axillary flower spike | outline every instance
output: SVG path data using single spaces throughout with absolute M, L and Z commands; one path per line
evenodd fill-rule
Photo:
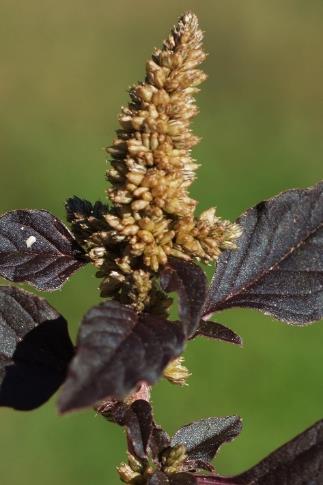
M 190 260 L 200 260 L 207 263 L 216 260 L 222 249 L 234 248 L 236 239 L 240 234 L 240 227 L 216 216 L 214 208 L 208 209 L 198 217 L 194 216 L 197 202 L 189 196 L 188 189 L 194 179 L 198 165 L 191 155 L 191 148 L 200 141 L 190 130 L 190 122 L 198 111 L 194 97 L 206 76 L 198 67 L 206 57 L 202 47 L 203 34 L 199 27 L 197 17 L 189 11 L 181 17 L 160 49 L 156 49 L 147 64 L 145 81 L 134 85 L 129 92 L 131 100 L 127 107 L 123 107 L 119 116 L 120 127 L 112 146 L 106 149 L 112 158 L 107 177 L 111 184 L 107 194 L 112 204 L 110 209 L 101 205 L 87 210 L 87 214 L 79 213 L 69 206 L 68 210 L 74 231 L 89 257 L 98 269 L 98 276 L 103 278 L 101 285 L 101 294 L 131 305 L 138 311 L 149 308 L 150 312 L 164 312 L 170 301 L 158 287 L 158 271 L 166 264 L 169 256 Z

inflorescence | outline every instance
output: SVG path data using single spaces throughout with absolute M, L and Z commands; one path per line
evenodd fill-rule
M 100 295 L 112 298 L 132 306 L 139 312 L 145 310 L 163 313 L 171 301 L 159 288 L 158 279 L 159 272 L 166 264 L 169 256 L 208 263 L 216 260 L 222 250 L 235 248 L 235 242 L 240 233 L 238 225 L 217 217 L 214 207 L 195 217 L 196 201 L 189 197 L 188 189 L 194 180 L 198 165 L 191 155 L 191 148 L 200 141 L 190 130 L 190 122 L 198 111 L 194 97 L 206 76 L 197 66 L 203 62 L 206 56 L 202 48 L 203 34 L 199 27 L 197 17 L 190 12 L 181 17 L 160 50 L 156 49 L 147 64 L 145 81 L 134 85 L 129 92 L 131 100 L 128 107 L 123 107 L 119 117 L 120 127 L 112 146 L 106 149 L 112 158 L 107 177 L 111 184 L 107 192 L 111 207 L 97 202 L 94 206 L 75 197 L 67 202 L 68 217 L 75 235 L 98 270 L 97 276 L 102 278 Z

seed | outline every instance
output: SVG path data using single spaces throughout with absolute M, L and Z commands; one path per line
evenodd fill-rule
M 167 257 L 162 247 L 160 246 L 159 245 L 158 250 L 159 254 L 158 255 L 159 263 L 163 265 L 165 265 L 167 262 Z
M 175 237 L 175 231 L 170 231 L 164 235 L 159 242 L 162 246 L 166 245 L 167 244 Z
M 132 128 L 136 130 L 140 130 L 141 127 L 144 121 L 144 118 L 140 117 L 133 117 L 131 120 L 131 124 Z
M 150 258 L 150 265 L 153 270 L 153 271 L 157 272 L 159 267 L 159 263 L 158 260 L 157 255 L 153 254 Z
M 139 153 L 148 151 L 148 148 L 142 145 L 130 145 L 128 148 L 130 155 L 135 155 Z
M 136 225 L 127 225 L 122 231 L 123 234 L 127 236 L 134 235 L 139 231 L 139 227 Z
M 90 256 L 92 256 L 94 258 L 102 258 L 106 253 L 106 249 L 103 247 L 95 247 L 97 248 L 93 248 L 90 252 Z
M 142 210 L 147 207 L 148 204 L 149 206 L 149 202 L 141 199 L 142 200 L 137 200 L 133 202 L 132 201 L 131 207 L 134 211 L 138 211 Z
M 136 88 L 136 92 L 138 96 L 142 98 L 145 102 L 150 102 L 152 98 L 154 92 L 154 88 L 150 85 L 148 84 L 144 84 L 146 85 L 140 85 Z
M 137 186 L 140 185 L 140 184 L 144 177 L 144 174 L 132 171 L 127 174 L 127 179 L 135 185 Z
M 148 187 L 141 187 L 137 188 L 134 192 L 134 195 L 139 198 L 140 197 L 146 192 L 150 190 L 149 189 Z
M 122 224 L 121 226 L 119 218 L 115 216 L 110 214 L 106 214 L 105 217 L 106 220 L 111 227 L 117 229 L 122 229 Z
M 156 133 L 155 133 L 151 135 L 150 140 L 150 146 L 151 150 L 155 150 L 157 149 L 159 144 L 158 139 L 158 137 Z
M 138 237 L 144 241 L 144 242 L 149 243 L 153 242 L 154 240 L 154 238 L 151 232 L 147 230 L 139 230 L 138 233 Z
M 147 191 L 142 194 L 142 199 L 149 202 L 153 200 L 153 196 L 152 196 L 151 192 Z
M 154 222 L 150 221 L 152 220 L 147 217 L 143 217 L 138 223 L 141 228 L 152 232 L 155 226 Z

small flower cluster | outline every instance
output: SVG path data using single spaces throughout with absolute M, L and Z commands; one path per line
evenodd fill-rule
M 149 465 L 149 463 L 145 465 L 138 460 L 132 454 L 128 452 L 128 463 L 123 463 L 116 469 L 122 482 L 134 485 L 144 485 L 148 483 L 156 470 L 154 466 Z M 175 447 L 170 447 L 163 452 L 160 458 L 160 463 L 162 471 L 167 474 L 174 474 L 180 472 L 184 463 L 187 458 L 187 453 L 184 445 L 176 445 Z
M 113 206 L 109 209 L 103 206 L 91 208 L 79 217 L 73 215 L 74 207 L 70 212 L 72 228 L 98 270 L 98 276 L 103 278 L 101 285 L 102 296 L 109 296 L 132 305 L 139 311 L 149 307 L 150 311 L 163 312 L 170 302 L 158 287 L 158 270 L 166 264 L 170 255 L 187 260 L 194 259 L 209 262 L 216 260 L 222 249 L 235 248 L 235 242 L 240 233 L 238 226 L 217 217 L 213 208 L 206 211 L 198 218 L 194 215 L 197 202 L 189 197 L 188 189 L 194 179 L 198 164 L 191 158 L 191 149 L 200 140 L 191 132 L 190 121 L 198 112 L 193 95 L 199 91 L 198 86 L 207 77 L 197 66 L 207 57 L 202 48 L 203 35 L 195 15 L 187 12 L 179 20 L 161 49 L 156 50 L 147 64 L 145 81 L 130 88 L 131 101 L 127 107 L 122 109 L 119 120 L 121 126 L 113 143 L 107 150 L 112 157 L 111 167 L 106 174 L 112 186 L 108 189 L 108 196 Z

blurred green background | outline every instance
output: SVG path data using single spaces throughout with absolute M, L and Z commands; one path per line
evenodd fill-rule
M 205 43 L 209 56 L 204 66 L 209 76 L 198 99 L 201 113 L 195 123 L 195 130 L 204 139 L 193 153 L 202 164 L 192 192 L 200 201 L 200 210 L 216 204 L 220 215 L 234 219 L 249 206 L 288 188 L 309 186 L 322 178 L 323 136 L 323 2 L 317 0 L 208 0 L 150 1 L 0 0 L 0 109 L 1 211 L 19 208 L 45 208 L 64 218 L 63 200 L 74 194 L 94 200 L 104 197 L 105 155 L 102 148 L 112 141 L 119 107 L 127 102 L 126 87 L 143 77 L 145 61 L 155 46 L 159 46 L 178 16 L 187 9 L 195 10 L 206 33 Z M 186 362 L 193 374 L 189 386 L 182 389 L 161 381 L 153 390 L 153 400 L 157 419 L 170 433 L 186 422 L 208 416 L 239 414 L 244 418 L 244 429 L 239 439 L 223 448 L 217 460 L 218 472 L 233 473 L 243 470 L 323 416 L 322 323 L 300 329 L 286 326 L 251 310 L 235 310 L 216 317 L 244 337 L 244 350 L 226 344 L 199 340 L 190 344 L 186 353 Z M 87 411 L 58 418 L 55 409 L 56 397 L 40 409 L 30 413 L 19 413 L 5 409 L 0 410 L 1 449 L 0 478 L 2 485 L 98 485 L 119 483 L 113 468 L 126 457 L 123 431 Z M 91 268 L 84 268 L 59 292 L 49 295 L 49 301 L 68 318 L 73 336 L 86 309 L 98 301 L 97 281 Z

